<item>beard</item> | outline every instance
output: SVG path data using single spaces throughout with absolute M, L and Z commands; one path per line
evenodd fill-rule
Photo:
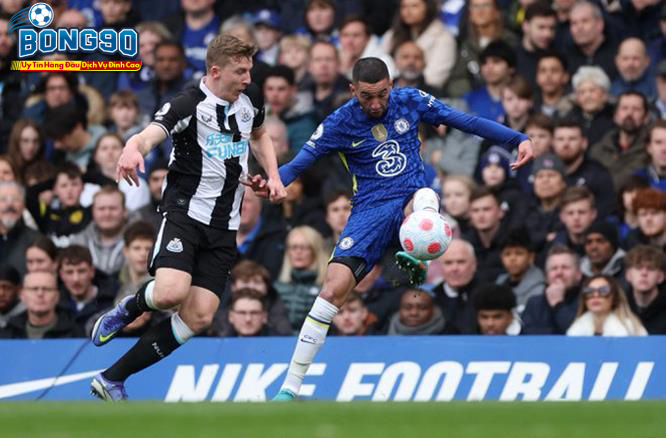
M 4 214 L 0 218 L 0 222 L 5 229 L 10 230 L 16 225 L 19 219 L 19 217 L 13 216 L 8 216 Z M 16 212 L 12 210 L 8 210 L 3 213 L 8 213 L 11 212 L 16 213 Z
M 636 123 L 630 116 L 626 116 L 622 121 L 620 125 L 621 130 L 629 134 L 635 134 L 640 130 L 641 126 Z
M 410 66 L 400 71 L 400 77 L 405 80 L 411 82 L 418 80 L 421 76 L 422 72 L 413 67 Z

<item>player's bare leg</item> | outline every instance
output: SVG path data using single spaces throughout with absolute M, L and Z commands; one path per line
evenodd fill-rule
M 323 287 L 318 297 L 312 307 L 301 329 L 285 380 L 278 394 L 273 400 L 280 401 L 293 400 L 298 394 L 304 377 L 315 356 L 325 341 L 332 319 L 337 313 L 357 283 L 350 268 L 344 264 L 331 262 L 328 267 Z
M 151 365 L 164 358 L 188 340 L 197 332 L 208 326 L 219 303 L 217 296 L 212 291 L 191 285 L 191 276 L 187 272 L 169 268 L 159 268 L 152 286 L 142 287 L 133 299 L 121 302 L 115 310 L 126 315 L 124 321 L 131 321 L 145 311 L 156 310 L 166 310 L 180 304 L 180 310 L 145 333 L 134 346 L 111 367 L 93 379 L 92 386 L 93 394 L 106 400 L 126 399 L 123 383 L 129 376 Z
M 410 283 L 417 285 L 421 284 L 425 282 L 428 267 L 427 263 L 414 257 L 403 251 L 398 251 L 395 255 L 396 264 L 403 270 L 407 272 L 410 278 Z M 415 211 L 429 209 L 435 212 L 439 212 L 440 203 L 439 198 L 435 192 L 429 188 L 422 188 L 415 192 L 411 199 L 405 208 L 404 213 L 405 217 Z

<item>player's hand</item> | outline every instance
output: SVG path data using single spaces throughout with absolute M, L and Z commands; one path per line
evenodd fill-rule
M 515 170 L 523 166 L 529 162 L 534 156 L 532 141 L 528 139 L 520 143 L 518 149 L 518 156 L 517 161 L 510 165 L 512 170 Z
M 270 193 L 267 185 L 267 181 L 260 175 L 258 174 L 253 176 L 248 175 L 248 178 L 245 180 L 240 179 L 239 182 L 243 185 L 251 188 L 256 195 L 261 198 L 268 198 Z
M 266 187 L 269 192 L 269 199 L 271 203 L 281 203 L 286 197 L 287 193 L 281 181 L 278 178 L 277 180 L 269 179 L 267 182 Z
M 143 157 L 137 147 L 129 143 L 123 150 L 121 155 L 119 158 L 116 169 L 116 182 L 118 183 L 123 178 L 130 186 L 134 185 L 138 187 L 139 185 L 139 178 L 137 172 L 137 167 L 141 172 L 145 172 L 145 166 Z

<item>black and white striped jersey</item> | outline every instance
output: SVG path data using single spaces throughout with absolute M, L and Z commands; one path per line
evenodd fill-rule
M 189 217 L 216 228 L 237 230 L 240 222 L 240 209 L 245 187 L 239 183 L 239 178 L 245 178 L 248 170 L 249 141 L 252 130 L 263 125 L 264 107 L 263 97 L 257 86 L 252 83 L 232 104 L 212 94 L 202 79 L 198 86 L 190 87 L 182 91 L 156 113 L 153 122 L 164 129 L 167 134 L 172 136 L 173 147 L 169 163 L 169 169 L 163 188 L 161 210 L 167 212 L 174 210 L 186 211 Z

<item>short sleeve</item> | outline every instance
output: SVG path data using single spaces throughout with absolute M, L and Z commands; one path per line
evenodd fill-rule
M 152 123 L 153 123 L 163 128 L 168 136 L 173 132 L 179 132 L 179 127 L 187 124 L 190 118 L 195 115 L 195 109 L 198 101 L 191 91 L 187 90 L 178 94 L 171 100 L 163 105 L 155 114 Z
M 265 107 L 263 94 L 257 85 L 253 83 L 251 83 L 244 92 L 250 100 L 253 107 L 254 116 L 252 128 L 255 129 L 260 127 L 263 125 L 265 118 Z

